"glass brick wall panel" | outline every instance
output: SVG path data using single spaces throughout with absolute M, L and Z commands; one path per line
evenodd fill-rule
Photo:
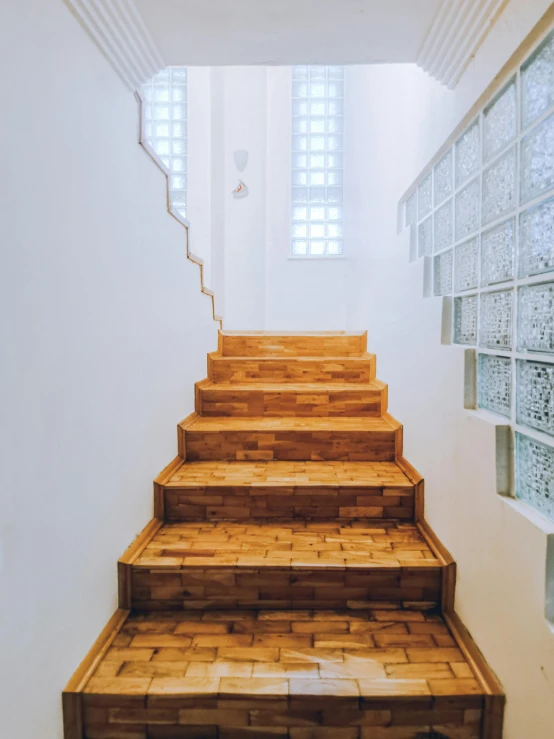
M 434 295 L 437 296 L 447 295 L 452 293 L 452 282 L 453 260 L 452 249 L 434 257 Z
M 519 424 L 531 427 L 554 436 L 554 364 L 517 360 L 516 406 L 516 419 Z
M 457 188 L 478 171 L 480 160 L 480 128 L 478 120 L 468 128 L 457 141 L 455 145 L 455 180 Z
M 521 433 L 516 433 L 516 497 L 527 503 L 549 519 L 554 521 L 554 448 L 541 443 Z
M 482 217 L 482 223 L 485 225 L 511 211 L 515 208 L 515 189 L 516 161 L 515 148 L 512 148 L 483 172 Z
M 479 245 L 478 238 L 476 237 L 457 246 L 455 250 L 455 292 L 463 291 L 477 287 L 478 281 L 478 251 Z
M 341 66 L 299 65 L 293 67 L 292 78 L 292 211 L 291 256 L 337 256 L 343 254 L 343 129 L 344 70 Z
M 479 345 L 486 348 L 510 350 L 512 345 L 512 314 L 513 290 L 506 290 L 489 293 L 482 293 L 480 297 L 479 324 Z
M 457 241 L 472 234 L 479 229 L 480 188 L 478 177 L 457 194 L 455 198 L 455 240 Z
M 433 252 L 433 217 L 429 216 L 426 220 L 419 224 L 418 229 L 418 255 L 419 257 L 431 255 Z
M 187 70 L 183 67 L 168 67 L 160 72 L 140 89 L 144 100 L 143 111 L 143 134 L 146 141 L 169 171 L 169 192 L 171 209 L 186 217 L 187 199 Z
M 515 83 L 512 82 L 484 111 L 483 122 L 483 146 L 484 160 L 487 161 L 514 139 L 516 134 L 516 92 Z
M 519 246 L 518 273 L 520 277 L 535 275 L 554 270 L 554 197 L 540 204 L 521 213 L 519 221 Z
M 451 195 L 453 188 L 453 159 L 452 148 L 447 153 L 434 168 L 434 199 L 435 207 L 439 205 Z
M 408 226 L 412 224 L 417 222 L 417 190 L 415 190 L 406 202 L 405 209 L 405 225 Z
M 515 229 L 515 223 L 513 217 L 507 221 L 482 233 L 481 240 L 481 285 L 488 285 L 512 279 L 514 272 L 514 261 L 515 245 L 514 241 Z
M 430 172 L 421 183 L 418 188 L 418 216 L 420 220 L 432 211 L 433 203 L 432 176 Z
M 521 92 L 522 124 L 524 128 L 534 121 L 554 103 L 554 36 L 552 32 L 526 63 L 522 66 L 521 75 Z
M 452 200 L 449 200 L 435 211 L 434 216 L 434 251 L 438 252 L 450 246 L 453 240 L 453 219 Z
M 478 407 L 507 416 L 511 416 L 512 378 L 512 370 L 511 359 L 487 354 L 479 354 L 478 359 Z
M 521 146 L 520 182 L 521 203 L 525 203 L 554 187 L 554 115 L 551 115 L 522 139 Z
M 464 297 L 458 297 L 454 299 L 454 343 L 461 344 L 475 345 L 477 340 L 477 321 L 478 299 L 476 295 Z
M 554 283 L 544 283 L 536 285 L 528 285 L 520 287 L 518 291 L 518 351 L 529 351 L 554 353 Z

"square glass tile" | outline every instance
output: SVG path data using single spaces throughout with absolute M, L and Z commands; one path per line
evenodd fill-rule
M 477 287 L 478 279 L 478 238 L 476 237 L 459 245 L 455 249 L 455 291 L 460 292 Z
M 515 209 L 515 183 L 516 163 L 515 148 L 512 148 L 483 172 L 482 221 L 484 225 Z
M 542 203 L 521 213 L 519 223 L 519 256 L 518 273 L 520 277 L 535 275 L 554 270 L 554 197 Z
M 514 243 L 515 223 L 513 217 L 507 221 L 493 228 L 483 232 L 481 236 L 481 285 L 487 285 L 505 281 L 512 278 L 514 273 L 514 256 L 515 248 Z
M 412 224 L 417 222 L 417 190 L 412 193 L 412 194 L 407 200 L 405 204 L 405 226 L 408 226 Z
M 449 200 L 435 211 L 434 216 L 434 251 L 438 252 L 450 246 L 453 240 L 453 219 L 452 200 Z
M 482 293 L 480 297 L 479 345 L 487 348 L 509 350 L 512 345 L 512 320 L 513 290 L 506 290 L 489 293 Z
M 479 184 L 479 180 L 477 177 L 455 196 L 455 240 L 457 241 L 472 234 L 479 229 L 479 224 L 480 190 Z
M 452 148 L 447 153 L 434 168 L 434 199 L 435 207 L 441 203 L 452 194 L 453 186 L 453 159 Z
M 453 260 L 452 249 L 434 257 L 434 295 L 437 296 L 447 295 L 452 293 L 452 282 Z
M 426 220 L 419 224 L 418 231 L 418 257 L 427 256 L 433 254 L 433 219 L 430 215 Z
M 554 33 L 551 33 L 522 67 L 521 72 L 522 116 L 522 124 L 524 128 L 535 120 L 554 103 Z
M 515 83 L 513 82 L 485 109 L 483 119 L 484 161 L 487 161 L 515 138 L 516 132 L 516 92 Z
M 429 173 L 421 183 L 418 188 L 418 218 L 421 219 L 431 212 L 433 203 L 432 202 L 433 195 L 432 186 L 432 173 Z
M 554 448 L 546 445 L 520 433 L 516 433 L 516 498 L 520 499 L 535 509 L 550 520 L 554 520 Z
M 516 405 L 517 423 L 534 428 L 554 436 L 554 364 L 517 360 L 517 366 Z
M 479 120 L 477 120 L 465 131 L 455 144 L 455 180 L 457 188 L 477 172 L 480 162 L 480 131 Z
M 521 286 L 518 291 L 518 351 L 525 351 L 554 353 L 554 282 L 534 285 Z
M 454 299 L 454 343 L 461 344 L 475 345 L 477 340 L 477 321 L 478 299 L 476 295 L 464 297 L 458 297 Z
M 478 358 L 478 407 L 507 416 L 511 416 L 512 378 L 511 360 L 507 358 L 479 353 Z
M 521 148 L 520 180 L 521 196 L 521 202 L 525 203 L 551 189 L 554 185 L 554 115 L 551 115 L 522 139 Z

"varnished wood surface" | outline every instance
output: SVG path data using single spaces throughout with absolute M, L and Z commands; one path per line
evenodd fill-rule
M 359 356 L 367 350 L 367 332 L 341 333 L 311 333 L 281 334 L 277 332 L 232 333 L 223 331 L 220 334 L 220 349 L 223 356 L 230 357 L 247 357 L 282 356 L 286 357 L 301 356 L 336 357 Z

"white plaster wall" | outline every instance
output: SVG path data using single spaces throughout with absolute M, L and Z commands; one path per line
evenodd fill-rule
M 216 325 L 211 319 L 211 301 L 200 294 L 198 268 L 186 259 L 183 228 L 165 212 L 165 179 L 138 144 L 138 112 L 134 99 L 60 0 L 22 0 L 0 4 L 0 65 L 2 69 L 2 132 L 0 139 L 0 235 L 2 255 L 0 274 L 1 399 L 0 588 L 0 696 L 1 736 L 13 739 L 61 739 L 61 689 L 116 608 L 116 560 L 152 515 L 152 478 L 176 455 L 176 423 L 193 409 L 193 382 L 205 376 L 206 352 L 216 348 Z

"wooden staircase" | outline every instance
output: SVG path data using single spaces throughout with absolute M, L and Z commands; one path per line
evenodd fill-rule
M 387 413 L 387 386 L 375 379 L 375 357 L 366 352 L 366 333 L 290 334 L 220 332 L 218 352 L 208 356 L 208 378 L 196 385 L 196 412 L 178 425 L 179 455 L 154 482 L 154 518 L 118 562 L 120 607 L 68 684 L 63 696 L 65 739 L 471 739 L 501 739 L 504 701 L 501 687 L 454 611 L 455 564 L 423 518 L 423 479 L 402 456 L 402 426 Z

